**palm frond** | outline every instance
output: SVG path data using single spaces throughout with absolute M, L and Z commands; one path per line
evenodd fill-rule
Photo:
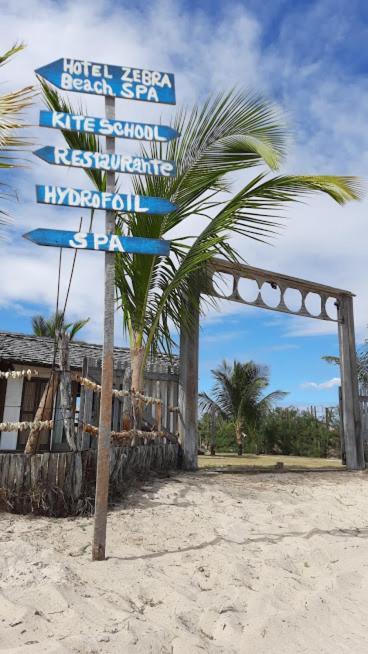
M 47 107 L 53 111 L 83 115 L 87 115 L 82 105 L 75 107 L 56 90 L 39 77 L 43 94 L 43 98 Z M 96 152 L 102 152 L 103 150 L 99 137 L 92 133 L 77 132 L 61 130 L 67 144 L 73 149 Z M 90 169 L 85 169 L 85 172 L 93 183 L 97 190 L 102 191 L 106 191 L 106 175 L 103 171 Z

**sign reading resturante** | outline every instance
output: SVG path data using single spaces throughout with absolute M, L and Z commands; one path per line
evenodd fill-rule
M 137 156 L 117 153 L 111 154 L 71 149 L 62 147 L 46 146 L 34 152 L 37 156 L 51 164 L 124 173 L 146 175 L 153 175 L 171 177 L 175 176 L 176 172 L 176 165 L 174 161 L 145 158 Z
M 175 104 L 175 88 L 174 75 L 170 73 L 122 66 L 103 64 L 82 60 L 67 58 L 62 58 L 38 69 L 34 72 L 59 88 L 68 91 L 73 91 L 91 94 L 101 95 L 133 100 L 138 100 L 158 103 Z

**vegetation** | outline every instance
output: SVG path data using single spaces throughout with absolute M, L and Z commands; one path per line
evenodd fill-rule
M 278 390 L 264 396 L 264 391 L 269 384 L 269 372 L 267 368 L 260 366 L 252 361 L 244 363 L 234 361 L 232 366 L 225 361 L 216 369 L 211 372 L 216 381 L 212 394 L 212 398 L 205 393 L 200 393 L 200 407 L 205 411 L 213 411 L 224 420 L 232 422 L 234 427 L 238 452 L 241 456 L 243 449 L 243 440 L 252 439 L 261 421 L 269 412 L 273 403 L 285 397 L 288 393 Z
M 188 111 L 179 108 L 171 125 L 181 133 L 181 138 L 165 143 L 151 143 L 141 146 L 141 154 L 146 157 L 174 160 L 178 163 L 176 178 L 141 176 L 131 177 L 134 193 L 169 199 L 177 205 L 177 210 L 166 216 L 137 215 L 133 213 L 116 215 L 116 233 L 153 238 L 170 237 L 174 232 L 184 235 L 171 242 L 171 258 L 150 257 L 141 255 L 116 255 L 116 286 L 117 300 L 122 309 L 124 330 L 129 335 L 132 369 L 132 388 L 142 389 L 144 365 L 148 355 L 159 348 L 171 352 L 173 346 L 172 327 L 190 329 L 193 317 L 199 306 L 199 294 L 207 262 L 214 256 L 221 256 L 230 261 L 238 261 L 239 255 L 229 241 L 232 234 L 263 241 L 271 237 L 276 231 L 275 213 L 284 206 L 309 193 L 322 192 L 341 204 L 360 196 L 358 179 L 352 177 L 279 175 L 268 177 L 264 172 L 244 182 L 237 193 L 231 193 L 229 174 L 262 165 L 269 170 L 277 170 L 284 158 L 288 133 L 278 110 L 269 102 L 257 96 L 239 92 L 229 92 L 208 100 Z M 95 135 L 63 131 L 64 138 L 70 147 L 101 152 L 103 146 Z M 56 91 L 42 81 L 45 102 L 54 110 L 84 114 L 83 107 L 75 108 Z M 100 171 L 85 171 L 97 189 L 105 190 L 105 174 Z M 197 220 L 199 235 L 192 235 L 193 215 Z M 205 228 L 198 222 L 206 220 Z
M 357 369 L 359 385 L 364 392 L 368 389 L 368 349 L 366 345 L 365 346 L 356 351 L 357 361 Z M 328 363 L 340 366 L 340 358 L 337 356 L 324 356 L 323 359 Z
M 70 340 L 73 340 L 78 332 L 89 322 L 89 318 L 67 323 L 63 312 L 56 312 L 48 319 L 41 315 L 37 315 L 32 318 L 32 322 L 33 334 L 37 336 L 43 336 L 54 337 L 58 334 L 67 333 Z
M 328 424 L 305 411 L 300 411 L 294 408 L 282 408 L 278 407 L 266 413 L 251 432 L 249 437 L 245 441 L 245 452 L 253 454 L 277 454 L 308 457 L 338 457 L 340 453 L 340 438 L 339 421 L 337 417 L 330 417 Z M 216 447 L 218 452 L 235 452 L 237 447 L 236 436 L 236 424 L 232 421 L 219 420 L 216 424 Z M 209 414 L 203 414 L 199 424 L 200 441 L 208 446 L 211 437 L 210 418 Z
M 25 127 L 25 125 L 21 118 L 22 112 L 32 104 L 34 93 L 34 87 L 28 86 L 18 90 L 0 95 L 0 170 L 5 170 L 14 168 L 20 165 L 20 161 L 16 155 L 25 148 L 28 143 L 26 139 L 18 136 L 18 130 Z M 24 49 L 24 44 L 17 44 L 0 56 L 0 67 L 4 66 L 15 55 Z M 9 197 L 9 185 L 5 183 L 3 178 L 0 182 L 0 202 Z M 4 209 L 0 208 L 0 225 L 6 222 L 7 213 Z

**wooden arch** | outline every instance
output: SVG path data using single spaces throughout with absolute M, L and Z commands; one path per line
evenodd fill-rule
M 262 269 L 240 264 L 235 264 L 214 258 L 209 265 L 206 285 L 201 294 L 221 299 L 225 299 L 274 311 L 318 319 L 337 323 L 339 340 L 342 398 L 343 428 L 346 462 L 348 469 L 356 470 L 365 468 L 363 446 L 361 434 L 361 422 L 357 373 L 355 336 L 353 312 L 353 294 L 348 291 Z M 199 333 L 199 315 L 195 326 L 189 334 L 182 331 L 180 338 L 180 384 L 179 389 L 180 433 L 183 450 L 184 468 L 193 470 L 197 468 L 198 433 L 197 429 Z M 242 278 L 254 281 L 259 289 L 254 300 L 245 299 L 239 282 Z M 273 307 L 264 298 L 261 291 L 269 285 L 280 294 L 278 301 Z M 286 295 L 289 288 L 300 293 L 300 306 L 294 310 L 288 307 Z M 222 274 L 232 277 L 232 290 L 228 293 L 222 292 L 215 278 Z M 307 298 L 310 293 L 316 295 L 320 302 L 320 309 L 317 314 L 308 309 Z M 336 307 L 336 316 L 331 315 L 328 310 L 328 302 L 331 297 Z

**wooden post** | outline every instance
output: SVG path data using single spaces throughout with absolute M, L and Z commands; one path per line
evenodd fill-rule
M 210 451 L 211 455 L 215 455 L 216 453 L 216 418 L 215 413 L 216 411 L 214 406 L 211 407 L 210 422 L 211 436 Z
M 180 335 L 180 366 L 179 389 L 179 431 L 180 439 L 183 451 L 183 468 L 187 470 L 197 470 L 198 446 L 198 361 L 199 337 L 199 312 L 198 312 L 191 327 L 190 331 L 182 329 Z
M 113 253 L 105 252 L 105 286 L 104 309 L 104 332 L 100 412 L 97 463 L 95 509 L 95 515 L 92 554 L 92 560 L 105 560 L 105 554 L 109 479 L 109 469 L 112 405 L 113 371 L 114 321 L 114 293 L 115 271 L 115 259 Z M 105 96 L 105 108 L 106 118 L 115 119 L 115 97 Z M 105 220 L 106 235 L 115 231 L 115 215 L 113 211 L 106 211 Z M 106 192 L 115 192 L 115 173 L 106 172 Z M 115 139 L 111 137 L 106 137 L 106 152 L 110 154 L 115 153 Z
M 129 395 L 123 397 L 120 427 L 121 431 L 127 431 L 131 429 L 131 396 Z M 131 388 L 131 373 L 130 369 L 127 365 L 124 372 L 123 381 L 123 390 L 130 392 Z
M 74 416 L 72 410 L 72 401 L 71 378 L 69 360 L 69 335 L 64 331 L 59 335 L 60 347 L 60 366 L 61 370 L 60 377 L 60 384 L 59 388 L 60 392 L 60 406 L 67 443 L 72 451 L 76 451 L 77 449 L 74 431 Z
M 346 464 L 349 469 L 355 470 L 364 469 L 365 465 L 364 458 L 363 445 L 361 435 L 361 424 L 357 370 L 353 310 L 353 302 L 352 297 L 348 295 L 340 297 L 338 311 L 339 323 L 338 327 L 339 335 L 341 379 L 342 399 L 342 413 L 343 423 L 344 445 L 346 460 Z

